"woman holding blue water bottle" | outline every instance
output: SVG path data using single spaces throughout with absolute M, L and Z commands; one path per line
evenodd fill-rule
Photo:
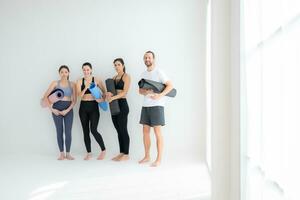
M 82 64 L 82 68 L 84 77 L 78 80 L 76 86 L 77 84 L 77 91 L 78 95 L 81 99 L 79 111 L 79 115 L 82 126 L 84 137 L 84 141 L 87 152 L 87 154 L 84 158 L 84 160 L 88 160 L 92 158 L 91 150 L 91 146 L 90 131 L 101 148 L 101 152 L 97 158 L 99 160 L 103 160 L 105 156 L 106 151 L 102 136 L 97 130 L 97 128 L 100 116 L 99 108 L 98 103 L 105 102 L 104 97 L 97 99 L 94 98 L 89 88 L 90 88 L 91 84 L 95 84 L 95 86 L 99 87 L 102 93 L 105 94 L 106 90 L 102 81 L 98 78 L 92 76 L 92 66 L 89 62 Z

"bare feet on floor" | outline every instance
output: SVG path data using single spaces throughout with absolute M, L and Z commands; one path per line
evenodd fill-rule
M 72 157 L 69 153 L 67 153 L 65 158 L 68 160 L 74 160 L 76 158 Z
M 150 167 L 158 167 L 160 165 L 160 161 L 158 160 L 157 160 L 151 164 Z
M 87 153 L 87 154 L 84 158 L 84 160 L 90 160 L 92 158 L 92 154 L 91 153 Z
M 97 159 L 98 160 L 103 160 L 105 158 L 106 152 L 105 150 L 101 152 Z
M 124 154 L 120 157 L 119 157 L 117 161 L 125 161 L 129 160 L 129 158 L 128 154 Z
M 59 158 L 58 156 L 57 160 L 64 160 L 65 158 L 65 157 L 64 153 L 60 153 Z
M 123 153 L 120 153 L 120 154 L 116 156 L 113 158 L 112 159 L 113 161 L 117 161 L 119 158 L 123 156 Z
M 150 157 L 145 156 L 142 160 L 139 161 L 139 164 L 146 163 L 150 161 Z

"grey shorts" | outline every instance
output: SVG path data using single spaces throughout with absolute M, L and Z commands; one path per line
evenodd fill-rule
M 158 126 L 163 126 L 165 125 L 164 108 L 163 106 L 154 106 L 152 107 L 142 107 L 140 122 L 140 124 L 147 125 L 151 127 Z

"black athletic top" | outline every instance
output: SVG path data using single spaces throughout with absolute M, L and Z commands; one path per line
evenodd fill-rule
M 86 80 L 83 78 L 82 79 L 81 91 L 83 91 L 85 87 L 84 81 Z M 89 89 L 87 89 L 84 94 L 91 94 L 91 93 Z M 94 84 L 94 77 L 92 77 L 92 81 Z
M 125 73 L 121 76 L 121 77 L 119 81 L 117 82 L 116 77 L 115 79 L 115 89 L 118 90 L 123 90 L 124 88 L 124 81 L 122 79 Z

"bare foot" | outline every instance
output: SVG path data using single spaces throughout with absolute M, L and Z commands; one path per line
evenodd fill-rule
M 65 157 L 64 153 L 60 153 L 60 156 L 56 159 L 59 160 L 64 160 L 65 158 Z
M 139 161 L 139 164 L 146 163 L 150 161 L 150 157 L 144 157 L 143 159 Z
M 92 154 L 91 153 L 87 153 L 87 154 L 84 158 L 84 160 L 90 160 L 92 158 Z
M 157 160 L 151 164 L 150 167 L 158 167 L 160 165 L 160 161 L 157 161 Z
M 117 161 L 125 161 L 129 160 L 129 156 L 127 154 L 123 154 Z
M 74 160 L 75 158 L 71 156 L 71 155 L 67 153 L 66 158 L 68 160 Z
M 103 160 L 106 154 L 106 151 L 105 150 L 101 152 L 97 159 L 98 160 Z
M 113 158 L 112 159 L 112 160 L 117 161 L 119 158 L 123 156 L 123 153 L 120 153 L 120 154 L 116 156 Z

